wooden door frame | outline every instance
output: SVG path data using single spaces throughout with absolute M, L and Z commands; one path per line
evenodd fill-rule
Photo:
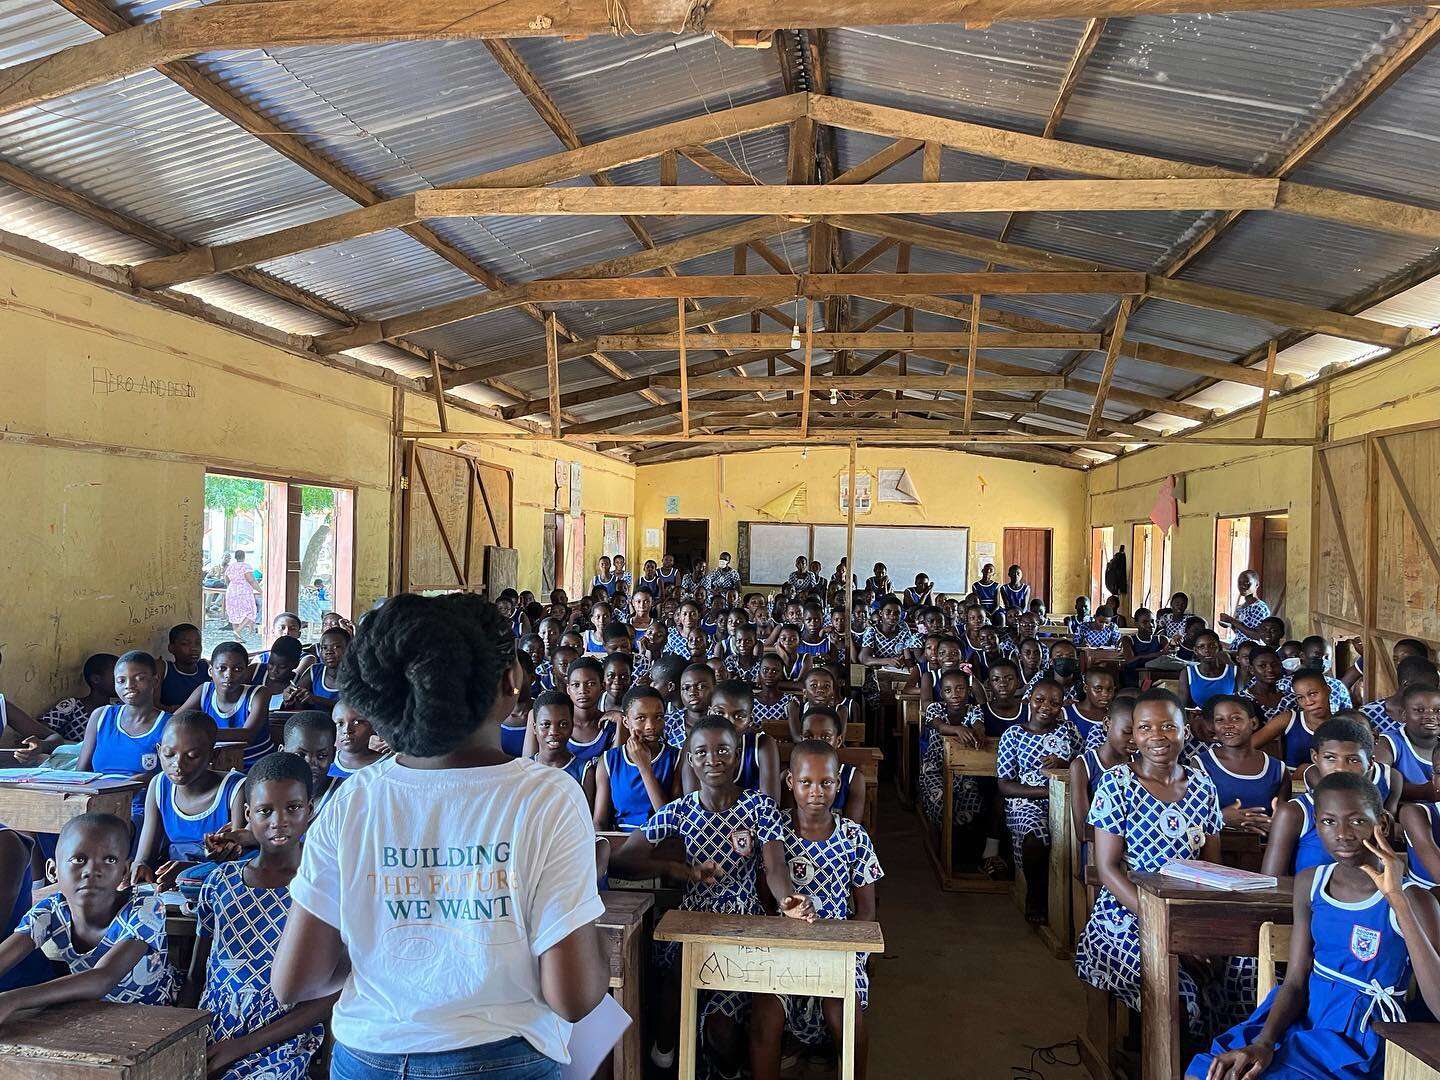
M 706 527 L 705 556 L 704 560 L 708 568 L 710 561 L 709 557 L 711 518 L 694 518 L 666 517 L 663 522 L 661 553 L 663 557 L 668 548 L 668 537 L 671 523 L 703 523 Z

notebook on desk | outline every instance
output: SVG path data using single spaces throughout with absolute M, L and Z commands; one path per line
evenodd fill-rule
M 1176 860 L 1161 868 L 1158 874 L 1175 880 L 1225 891 L 1253 891 L 1277 888 L 1277 879 L 1272 876 L 1226 866 L 1202 860 Z

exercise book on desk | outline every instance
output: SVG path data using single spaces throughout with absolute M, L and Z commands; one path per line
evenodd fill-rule
M 1177 860 L 1167 864 L 1159 870 L 1160 875 L 1190 884 L 1199 885 L 1225 891 L 1253 891 L 1277 888 L 1277 879 L 1273 876 L 1225 866 L 1202 860 Z
M 132 778 L 111 776 L 101 773 L 40 767 L 0 769 L 0 784 L 59 789 L 80 788 L 99 791 L 111 788 L 132 786 L 135 782 Z

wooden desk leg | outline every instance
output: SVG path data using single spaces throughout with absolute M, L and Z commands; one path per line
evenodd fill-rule
M 954 774 L 947 761 L 944 770 L 944 778 L 941 810 L 942 818 L 940 842 L 941 844 L 940 863 L 942 870 L 941 889 L 946 889 L 951 886 L 954 876 L 953 853 L 953 798 Z M 940 738 L 940 734 L 937 732 L 931 737 Z
M 644 966 L 641 954 L 641 932 L 632 929 L 625 943 L 625 980 L 618 992 L 618 1001 L 633 1020 L 614 1050 L 614 1072 L 616 1080 L 642 1080 L 643 1070 L 644 1039 L 641 1024 L 643 1009 L 641 974 Z
M 697 1046 L 700 1034 L 697 1028 L 698 1012 L 697 1005 L 698 991 L 695 986 L 700 950 L 698 945 L 687 941 L 682 943 L 681 972 L 681 1008 L 679 1026 L 679 1058 L 677 1080 L 696 1080 Z
M 1068 800 L 1068 786 L 1053 777 L 1049 782 L 1049 808 L 1050 849 L 1048 887 L 1048 913 L 1047 924 L 1042 930 L 1042 938 L 1048 934 L 1047 945 L 1056 956 L 1063 956 L 1068 953 L 1072 939 L 1071 915 L 1069 897 L 1071 879 Z
M 912 745 L 915 741 L 911 735 L 911 726 L 906 719 L 904 706 L 902 703 L 900 724 L 901 730 L 901 749 L 900 758 L 897 764 L 897 793 L 902 807 L 909 808 L 914 803 L 913 794 L 915 785 L 911 767 L 911 755 Z
M 1140 890 L 1141 986 L 1142 1074 L 1147 1077 L 1180 1077 L 1182 1068 L 1180 1057 L 1181 1008 L 1178 991 L 1178 958 L 1168 950 L 1171 932 L 1169 904 L 1145 890 Z
M 855 1072 L 855 1024 L 857 1012 L 856 953 L 846 953 L 849 965 L 848 989 L 843 1001 L 843 1032 L 840 1080 L 854 1080 Z

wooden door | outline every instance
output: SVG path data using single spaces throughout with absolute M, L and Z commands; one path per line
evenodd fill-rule
M 1052 542 L 1052 531 L 1044 528 L 1005 528 L 1003 535 L 1003 567 L 999 567 L 997 577 L 1004 582 L 1009 579 L 1005 576 L 1010 565 L 1019 565 L 1031 587 L 1031 596 L 1043 600 L 1047 610 L 1051 610 Z
M 1288 563 L 1288 515 L 1271 515 L 1263 518 L 1263 532 L 1260 546 L 1258 570 L 1261 576 L 1260 594 L 1269 605 L 1273 614 L 1285 619 L 1285 610 Z M 1254 568 L 1256 555 L 1253 539 L 1254 525 L 1252 521 L 1252 568 Z
M 450 451 L 411 442 L 406 452 L 402 536 L 402 587 L 408 591 L 481 590 L 484 586 L 486 547 L 511 547 L 512 478 L 508 470 Z
M 542 580 L 541 588 L 543 595 L 541 599 L 548 605 L 550 593 L 557 587 L 557 568 L 563 568 L 565 564 L 563 544 L 565 534 L 564 515 L 554 511 L 546 511 L 544 517 L 544 534 L 542 544 L 542 560 L 541 564 Z
M 1388 692 L 1396 684 L 1391 651 L 1399 638 L 1417 638 L 1435 648 L 1440 641 L 1440 430 L 1432 427 L 1374 436 L 1373 471 L 1375 484 L 1372 502 L 1374 518 L 1369 535 L 1376 555 L 1370 570 L 1370 634 L 1367 644 L 1367 678 L 1379 680 L 1379 686 Z

